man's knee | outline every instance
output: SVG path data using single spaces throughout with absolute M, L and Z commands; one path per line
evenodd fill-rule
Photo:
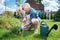
M 38 21 L 36 19 L 32 19 L 32 24 L 36 24 L 34 25 L 38 24 Z

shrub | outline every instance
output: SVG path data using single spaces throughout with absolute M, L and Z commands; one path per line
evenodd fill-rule
M 13 12 L 9 11 L 5 11 L 3 14 L 5 15 L 3 16 L 13 16 Z
M 10 24 L 5 20 L 2 18 L 0 20 L 0 25 L 5 28 L 8 29 L 10 28 Z

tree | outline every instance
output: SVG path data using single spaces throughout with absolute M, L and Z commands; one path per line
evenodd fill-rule
M 44 19 L 46 19 L 46 11 L 44 14 Z
M 60 21 L 60 8 L 55 14 L 55 15 L 54 18 L 55 16 L 54 20 L 59 21 Z
M 38 16 L 42 19 L 44 19 L 44 14 L 43 13 L 39 13 Z

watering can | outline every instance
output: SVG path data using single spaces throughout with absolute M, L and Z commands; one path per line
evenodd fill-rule
M 49 28 L 46 22 L 44 21 L 43 20 L 40 24 L 40 36 L 44 36 L 47 37 L 52 30 L 52 29 L 57 30 L 58 28 L 59 27 L 55 24 L 52 26 L 50 30 L 49 29 Z

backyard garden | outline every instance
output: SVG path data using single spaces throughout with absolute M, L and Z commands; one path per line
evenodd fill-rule
M 49 29 L 55 24 L 59 25 L 58 26 L 58 29 L 56 30 L 53 29 L 48 36 L 49 37 L 41 37 L 40 34 L 40 24 L 38 24 L 38 30 L 39 30 L 37 34 L 36 33 L 35 35 L 33 30 L 35 29 L 31 29 L 30 31 L 23 31 L 21 35 L 18 35 L 17 32 L 19 30 L 21 23 L 20 21 L 22 20 L 20 18 L 16 18 L 14 17 L 12 12 L 7 13 L 9 12 L 5 12 L 4 14 L 0 15 L 0 40 L 60 40 L 60 22 L 58 21 L 54 21 L 53 19 L 51 20 L 45 19 L 41 19 L 47 22 Z

